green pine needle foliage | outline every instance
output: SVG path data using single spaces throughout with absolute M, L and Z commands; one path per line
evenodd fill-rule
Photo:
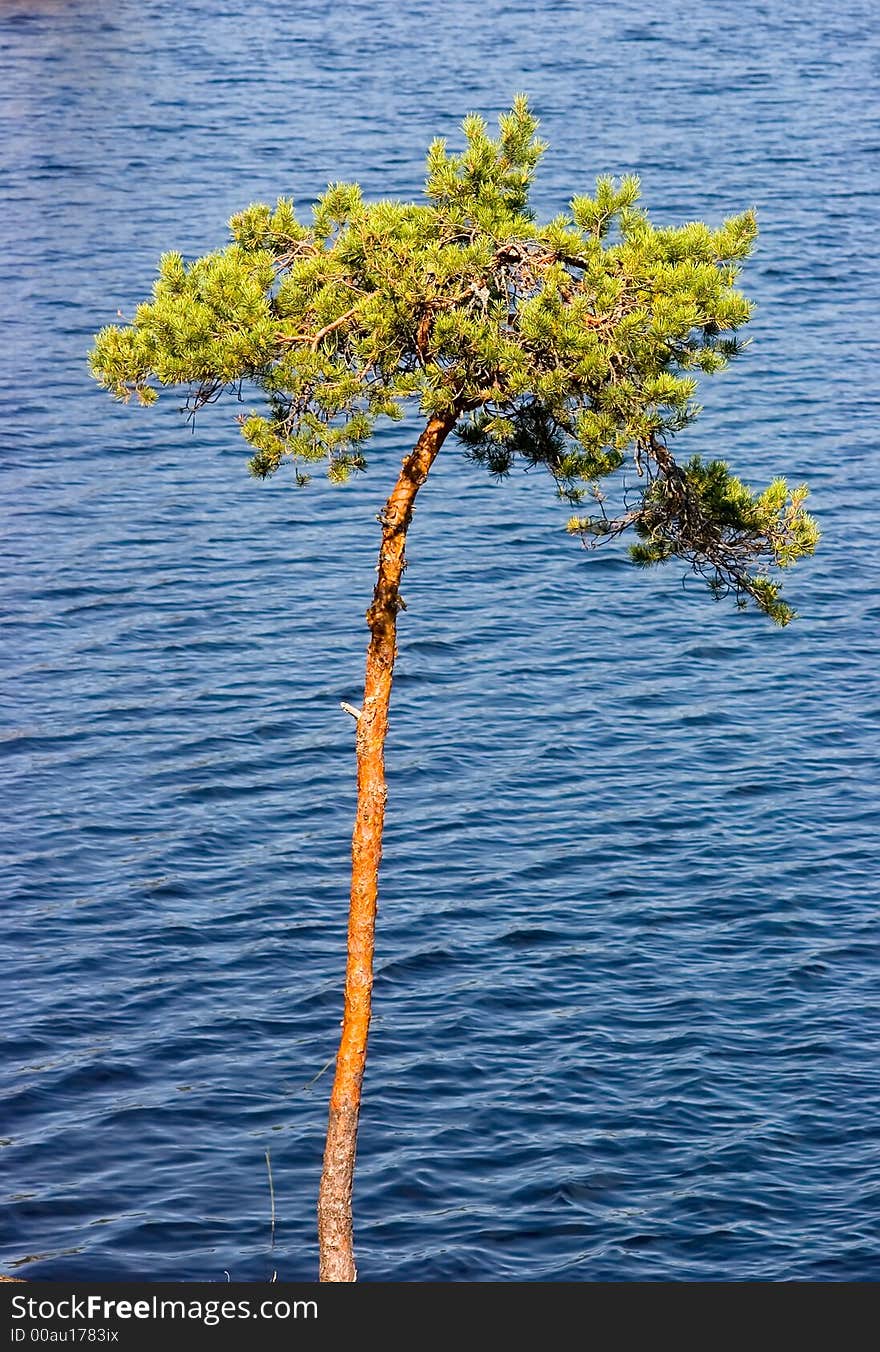
M 177 252 L 163 255 L 153 291 L 129 323 L 102 328 L 89 355 L 93 374 L 118 399 L 153 403 L 161 386 L 184 387 L 189 412 L 246 387 L 262 395 L 263 407 L 238 417 L 255 476 L 267 477 L 289 459 L 301 484 L 311 464 L 322 464 L 334 483 L 365 467 L 364 447 L 378 417 L 400 417 L 403 406 L 416 403 L 425 417 L 451 418 L 471 460 L 500 477 L 516 463 L 548 469 L 562 498 L 577 505 L 590 495 L 604 506 L 600 517 L 574 518 L 569 529 L 589 543 L 634 528 L 633 560 L 644 565 L 678 557 L 705 574 L 715 594 L 731 589 L 783 624 L 792 616 L 766 572 L 814 551 L 819 533 L 803 507 L 806 489 L 788 490 L 781 479 L 755 496 L 720 461 L 675 463 L 668 442 L 697 417 L 697 375 L 721 370 L 742 348 L 736 332 L 749 320 L 751 307 L 735 285 L 757 234 L 753 212 L 733 216 L 716 229 L 695 221 L 676 228 L 655 227 L 639 204 L 639 180 L 599 178 L 592 195 L 573 195 L 567 211 L 542 225 L 529 208 L 529 190 L 545 147 L 525 98 L 518 96 L 493 137 L 480 116 L 466 117 L 460 154 L 437 139 L 428 150 L 425 198 L 421 203 L 365 202 L 357 184 L 331 183 L 303 223 L 289 199 L 253 204 L 230 220 L 231 243 L 187 265 Z M 616 519 L 608 519 L 598 483 L 630 462 L 639 471 L 639 503 Z

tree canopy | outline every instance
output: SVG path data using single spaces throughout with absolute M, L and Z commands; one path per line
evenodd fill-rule
M 188 265 L 174 251 L 163 255 L 151 298 L 137 307 L 132 323 L 103 328 L 90 355 L 95 377 L 118 397 L 152 403 L 160 385 L 185 385 L 190 413 L 230 392 L 243 399 L 245 385 L 263 393 L 261 408 L 238 417 L 255 476 L 267 477 L 289 459 L 301 484 L 320 463 L 335 482 L 366 466 L 365 447 L 378 417 L 400 418 L 403 406 L 416 402 L 426 417 L 448 419 L 472 459 L 495 476 L 505 476 L 516 462 L 548 469 L 562 497 L 578 510 L 568 529 L 590 543 L 633 529 L 632 559 L 642 566 L 682 558 L 719 594 L 731 591 L 785 625 L 793 614 L 769 573 L 815 550 L 819 532 L 803 505 L 808 491 L 779 479 L 754 493 L 719 458 L 676 461 L 669 444 L 697 415 L 697 374 L 719 372 L 741 349 L 737 331 L 749 320 L 751 305 L 737 289 L 739 270 L 757 235 L 753 211 L 730 217 L 717 229 L 695 221 L 674 228 L 654 226 L 639 202 L 639 180 L 599 178 L 592 195 L 573 195 L 565 212 L 541 224 L 529 206 L 529 190 L 545 147 L 525 98 L 518 97 L 493 138 L 479 115 L 463 120 L 464 149 L 456 155 L 439 138 L 429 147 L 424 202 L 365 201 L 357 184 L 332 183 L 301 223 L 289 198 L 251 205 L 230 220 L 232 242 Z M 609 513 L 603 481 L 621 471 L 628 474 L 622 512 Z

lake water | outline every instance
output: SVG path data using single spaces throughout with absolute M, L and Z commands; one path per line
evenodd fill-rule
M 870 0 L 721 4 L 680 0 L 288 3 L 5 0 L 0 9 L 3 336 L 3 712 L 0 840 L 4 935 L 0 1270 L 34 1278 L 309 1280 L 316 1274 L 315 1202 L 341 999 L 354 764 L 352 726 L 338 702 L 358 700 L 380 507 L 417 423 L 382 430 L 367 474 L 345 488 L 250 480 L 230 408 L 207 409 L 191 434 L 169 392 L 154 411 L 120 408 L 90 382 L 84 359 L 94 331 L 147 293 L 158 253 L 175 246 L 191 257 L 224 241 L 227 216 L 250 201 L 290 192 L 305 208 L 329 179 L 358 178 L 368 195 L 418 196 L 427 142 L 474 109 L 494 118 L 518 89 L 528 91 L 550 144 L 534 203 L 549 216 L 602 172 L 639 172 L 651 214 L 667 224 L 757 207 L 762 235 L 742 285 L 758 304 L 748 355 L 701 390 L 706 413 L 679 442 L 680 453 L 723 454 L 755 485 L 780 472 L 810 482 L 824 542 L 787 581 L 800 620 L 782 632 L 669 569 L 641 574 L 613 549 L 591 555 L 569 539 L 548 479 L 518 474 L 500 487 L 445 448 L 414 519 L 388 759 L 390 788 L 375 997 L 356 1186 L 357 1257 L 364 1281 L 875 1280 L 880 1276 L 880 970 L 877 728 L 880 724 L 877 184 L 880 41 Z M 271 1159 L 278 1219 L 272 1248 L 266 1151 Z

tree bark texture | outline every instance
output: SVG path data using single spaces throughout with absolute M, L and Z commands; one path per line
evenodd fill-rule
M 405 564 L 405 545 L 416 496 L 457 417 L 457 413 L 431 418 L 406 460 L 382 514 L 382 537 L 374 596 L 366 617 L 371 634 L 367 652 L 364 699 L 356 730 L 357 806 L 352 841 L 352 870 L 344 1012 L 332 1094 L 318 1205 L 320 1281 L 353 1283 L 357 1278 L 353 1250 L 352 1193 L 360 1103 L 370 1021 L 377 895 L 386 799 L 384 751 L 396 648 L 397 613 L 401 607 L 400 584 Z

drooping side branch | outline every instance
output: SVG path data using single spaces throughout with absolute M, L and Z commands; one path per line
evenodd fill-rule
M 760 494 L 755 494 L 732 474 L 724 461 L 715 460 L 705 463 L 698 456 L 679 466 L 663 441 L 653 434 L 636 447 L 636 468 L 646 483 L 635 506 L 613 519 L 605 515 L 589 518 L 572 518 L 567 528 L 590 546 L 634 529 L 640 541 L 629 550 L 635 563 L 645 566 L 676 558 L 686 561 L 695 573 L 703 577 L 716 597 L 732 591 L 741 609 L 749 597 L 778 624 L 785 626 L 796 614 L 779 596 L 779 585 L 766 574 L 770 567 L 785 568 L 814 549 L 819 534 L 815 523 L 803 507 L 808 494 L 805 485 L 789 489 L 784 479 L 776 479 Z M 604 495 L 596 493 L 601 506 Z
M 396 648 L 396 620 L 401 605 L 400 584 L 405 562 L 405 543 L 416 496 L 457 417 L 457 412 L 431 419 L 405 461 L 382 515 L 382 537 L 374 595 L 366 617 L 371 635 L 367 653 L 364 698 L 356 735 L 358 786 L 356 816 L 352 841 L 352 871 L 344 1013 L 333 1088 L 318 1206 L 320 1281 L 355 1282 L 352 1228 L 352 1193 L 360 1102 L 370 1020 L 377 894 L 386 798 L 384 751 Z

